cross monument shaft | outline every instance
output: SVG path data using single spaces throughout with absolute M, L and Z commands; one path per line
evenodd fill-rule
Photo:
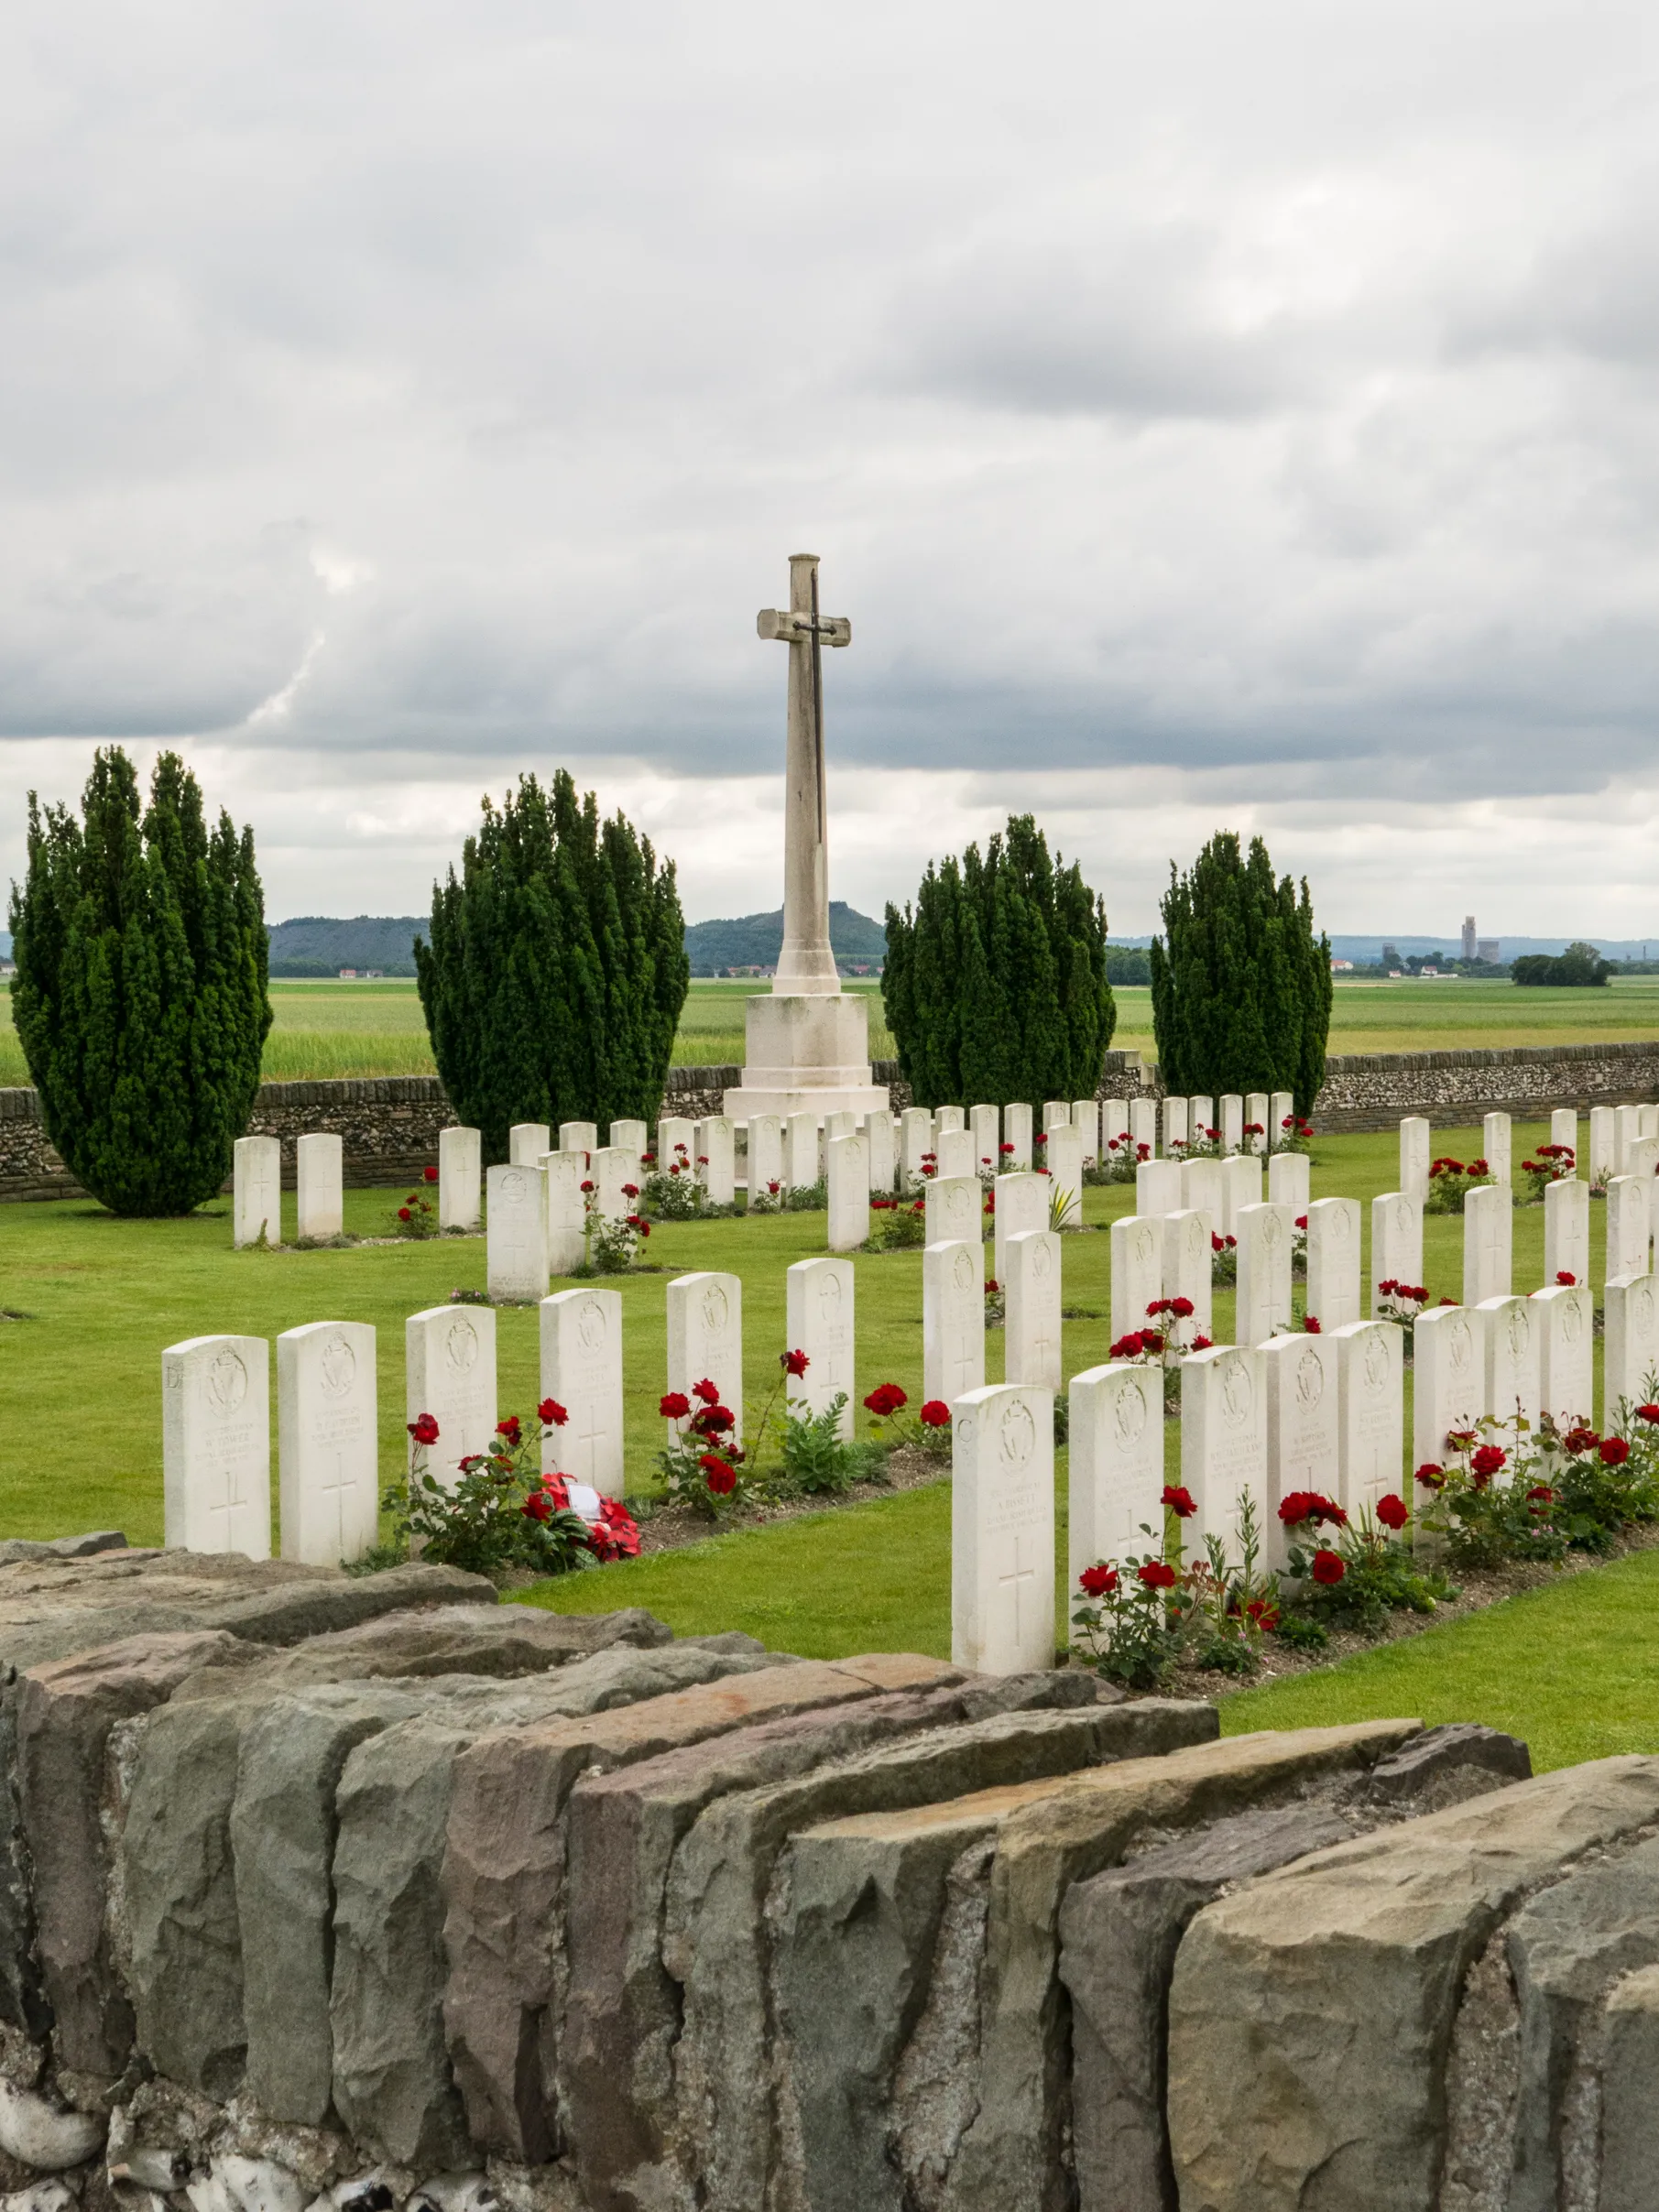
M 787 643 L 790 648 L 786 778 L 786 836 L 783 943 L 773 986 L 775 993 L 798 996 L 838 994 L 841 988 L 830 942 L 827 860 L 827 804 L 823 730 L 823 648 L 850 645 L 852 627 L 846 617 L 824 617 L 819 609 L 816 554 L 790 556 L 791 588 L 788 610 L 762 610 L 757 620 L 760 637 Z

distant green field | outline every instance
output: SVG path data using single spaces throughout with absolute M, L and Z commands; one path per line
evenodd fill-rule
M 1529 989 L 1501 982 L 1337 982 L 1329 1048 L 1334 1052 L 1389 1052 L 1468 1047 L 1500 1047 L 1659 1038 L 1659 976 L 1620 978 L 1604 990 Z M 270 986 L 276 1019 L 266 1047 L 264 1072 L 268 1080 L 431 1073 L 433 1068 L 414 983 L 390 979 L 377 982 L 280 981 Z M 693 982 L 682 1015 L 674 1057 L 682 1064 L 742 1063 L 744 1001 L 756 991 L 754 984 Z M 1154 1057 L 1149 990 L 1124 986 L 1115 991 L 1119 1023 L 1113 1044 Z M 0 989 L 0 1084 L 27 1084 L 28 1077 L 10 1018 L 9 994 Z M 848 984 L 871 998 L 870 1045 L 873 1059 L 892 1057 L 892 1041 L 882 1016 L 879 984 Z

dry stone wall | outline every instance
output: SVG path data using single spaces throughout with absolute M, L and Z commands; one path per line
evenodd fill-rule
M 1119 1695 L 1075 1669 L 991 1679 L 916 1654 L 801 1662 L 736 1635 L 680 1640 L 643 1611 L 570 1618 L 500 1604 L 476 1577 L 416 1565 L 369 1578 L 234 1557 L 129 1550 L 116 1535 L 0 1548 L 0 2193 L 20 2212 L 1128 2212 L 1131 2208 L 1563 2204 L 1626 2212 L 1654 2173 L 1652 2065 L 1659 2027 L 1659 1759 L 1615 1758 L 1531 1781 L 1524 1746 L 1485 1728 L 1392 1720 L 1218 1740 L 1213 1706 Z

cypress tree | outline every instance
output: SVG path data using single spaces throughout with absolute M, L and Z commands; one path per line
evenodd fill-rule
M 595 795 L 580 799 L 571 776 L 561 768 L 546 790 L 531 774 L 497 807 L 485 796 L 481 829 L 465 842 L 461 875 L 434 887 L 430 941 L 415 941 L 418 986 L 436 1063 L 452 1104 L 463 1121 L 480 1129 L 486 1159 L 505 1160 L 513 1123 L 656 1117 L 690 974 L 672 862 L 662 863 L 620 814 L 601 824 Z
M 1115 1009 L 1105 967 L 1106 912 L 1076 866 L 1050 856 L 1045 837 L 1030 815 L 1012 819 L 981 855 L 977 845 L 927 869 L 912 907 L 887 906 L 883 1001 L 903 1074 L 918 1105 L 1013 1102 L 1094 1095 L 1115 1025 Z
M 13 888 L 10 909 L 16 967 L 12 1008 L 48 1135 L 76 1179 L 114 1212 L 133 1216 L 185 1214 L 221 1189 L 257 1092 L 263 1041 L 273 1019 L 267 994 L 267 936 L 251 828 L 238 834 L 224 812 L 210 833 L 198 784 L 177 755 L 163 754 L 153 770 L 149 807 L 142 812 L 136 775 L 124 751 L 98 750 L 78 822 L 71 809 L 40 806 L 29 792 L 27 881 Z
M 1223 831 L 1211 839 L 1184 877 L 1172 866 L 1170 888 L 1162 904 L 1165 935 L 1151 947 L 1153 1023 L 1162 1079 L 1173 1095 L 1291 1091 L 1298 1114 L 1307 1115 L 1323 1083 L 1332 997 L 1328 939 L 1315 936 L 1307 883 L 1275 878 L 1265 844 L 1256 837 L 1244 855 L 1238 834 Z

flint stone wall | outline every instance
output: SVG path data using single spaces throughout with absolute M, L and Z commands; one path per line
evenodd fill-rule
M 917 1654 L 804 1662 L 736 1635 L 680 1640 L 643 1611 L 570 1618 L 500 1604 L 477 1578 L 419 1565 L 361 1579 L 280 1564 L 133 1550 L 109 1533 L 0 1558 L 0 2194 L 22 2212 L 1108 2212 L 1534 2204 L 1625 2212 L 1653 2178 L 1652 2058 L 1659 2030 L 1659 1758 L 1614 1758 L 1530 1781 L 1526 1748 L 1489 1729 L 1397 1720 L 1218 1739 L 1213 1706 L 1121 1696 L 1076 1669 L 992 1680 Z

